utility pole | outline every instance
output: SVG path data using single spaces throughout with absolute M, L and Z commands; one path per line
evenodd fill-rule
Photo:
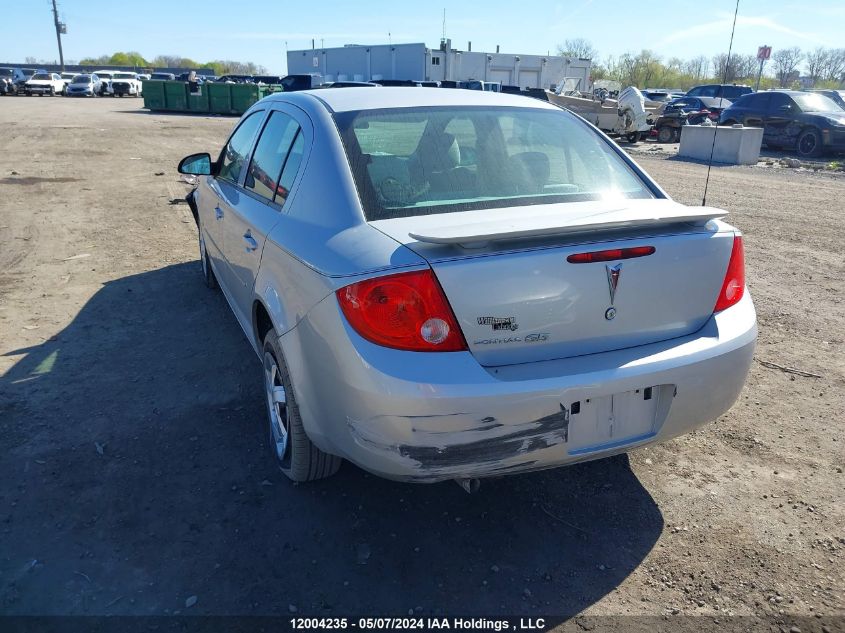
M 60 59 L 61 71 L 65 71 L 61 38 L 61 34 L 66 32 L 66 25 L 59 20 L 57 8 L 56 4 L 56 0 L 52 0 L 52 4 L 54 16 L 54 21 L 56 32 L 58 46 Z

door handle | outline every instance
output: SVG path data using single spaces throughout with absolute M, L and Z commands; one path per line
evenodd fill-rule
M 243 235 L 244 240 L 246 244 L 247 251 L 254 251 L 257 249 L 258 245 L 255 239 L 251 235 L 249 231 Z
M 216 208 L 215 206 L 215 211 L 216 219 L 219 220 L 223 219 L 224 215 L 224 214 L 222 210 L 218 205 Z

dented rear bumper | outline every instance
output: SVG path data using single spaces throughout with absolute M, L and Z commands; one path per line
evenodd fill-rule
M 294 389 L 307 433 L 322 450 L 342 456 L 370 472 L 392 479 L 426 482 L 468 477 L 482 477 L 549 468 L 603 457 L 683 434 L 727 411 L 739 395 L 751 363 L 757 334 L 756 315 L 748 293 L 740 303 L 714 316 L 694 335 L 622 350 L 558 360 L 492 368 L 482 368 L 469 352 L 415 353 L 386 349 L 363 340 L 345 323 L 331 294 L 279 340 L 294 380 Z

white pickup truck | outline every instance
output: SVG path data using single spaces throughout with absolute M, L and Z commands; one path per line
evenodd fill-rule
M 126 95 L 136 97 L 140 96 L 142 92 L 142 83 L 137 74 L 129 72 L 114 72 L 111 83 L 111 92 L 112 96 L 122 96 Z
M 64 93 L 65 84 L 61 77 L 58 73 L 36 73 L 23 85 L 23 92 L 28 96 L 35 94 L 53 96 Z

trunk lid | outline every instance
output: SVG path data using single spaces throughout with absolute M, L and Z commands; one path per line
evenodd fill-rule
M 684 336 L 700 329 L 711 315 L 724 278 L 733 245 L 734 231 L 724 223 L 709 221 L 726 213 L 721 210 L 682 206 L 668 200 L 626 201 L 623 207 L 597 209 L 596 203 L 569 203 L 556 210 L 504 209 L 380 220 L 370 224 L 411 248 L 430 263 L 455 313 L 471 352 L 482 365 L 495 366 L 563 358 L 613 350 Z M 570 255 L 651 246 L 655 252 L 644 256 L 587 263 L 569 263 Z

